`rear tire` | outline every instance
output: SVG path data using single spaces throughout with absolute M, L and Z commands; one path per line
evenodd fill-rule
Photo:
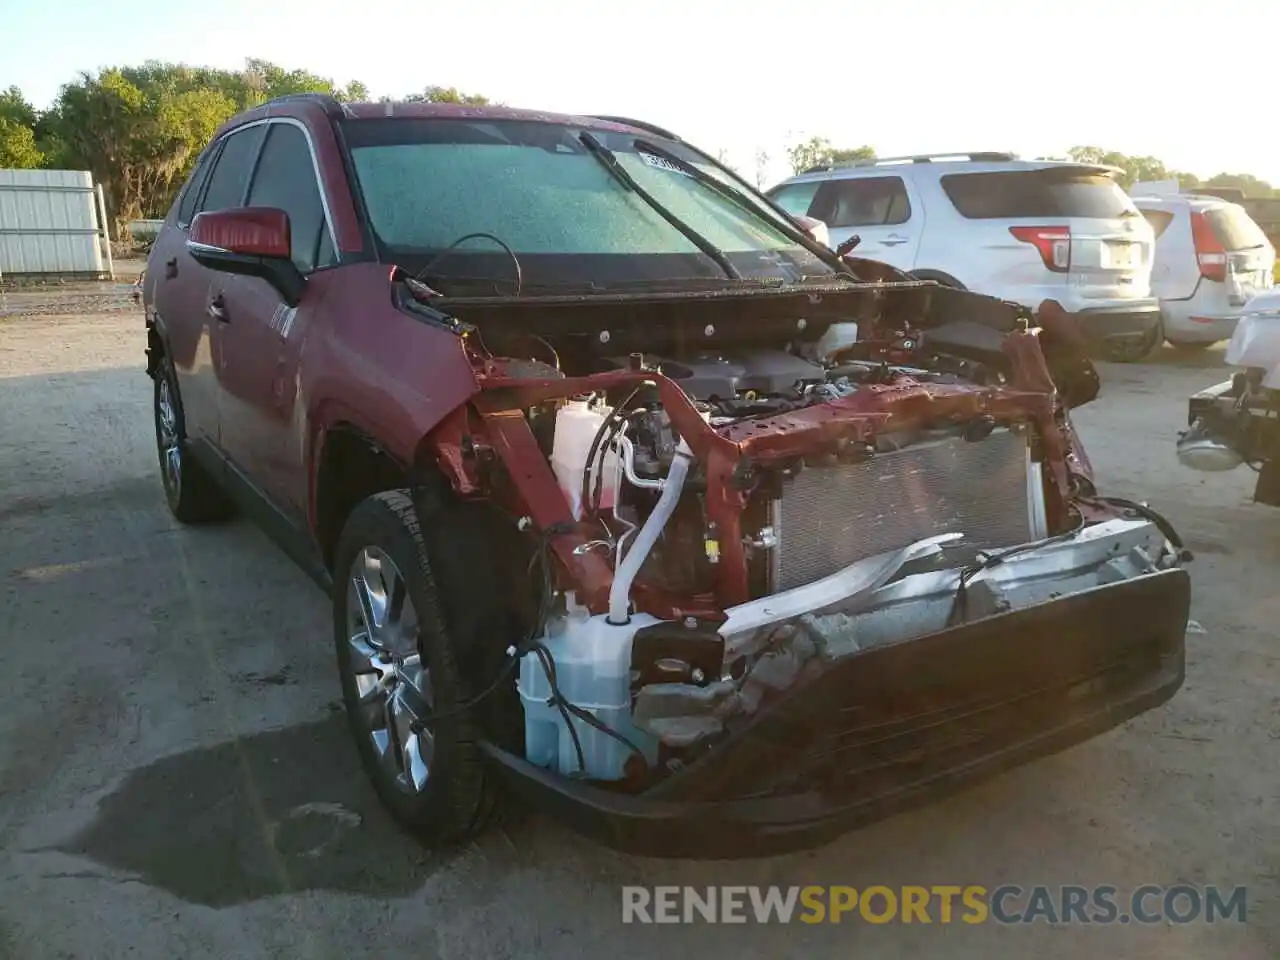
M 336 653 L 347 715 L 362 764 L 380 799 L 395 820 L 429 846 L 460 842 L 481 832 L 497 814 L 498 788 L 484 766 L 479 744 L 483 736 L 475 711 L 458 711 L 473 691 L 464 681 L 454 644 L 462 647 L 467 638 L 450 636 L 443 586 L 432 565 L 415 506 L 406 491 L 388 491 L 366 498 L 350 514 L 335 548 L 333 608 Z
M 1140 361 L 1149 355 L 1162 340 L 1162 331 L 1158 325 L 1140 341 L 1113 341 L 1105 342 L 1102 347 L 1102 355 L 1107 360 L 1119 363 L 1132 363 Z
M 166 501 L 172 515 L 182 524 L 195 524 L 227 519 L 232 513 L 232 505 L 225 493 L 197 461 L 188 454 L 184 415 L 176 377 L 170 359 L 166 356 L 161 358 L 153 380 L 153 410 L 158 459 Z

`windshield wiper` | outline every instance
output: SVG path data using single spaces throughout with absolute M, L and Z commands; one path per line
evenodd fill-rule
M 800 230 L 792 228 L 790 224 L 765 217 L 759 206 L 739 191 L 719 179 L 708 174 L 698 166 L 649 141 L 637 138 L 631 143 L 636 150 L 650 154 L 676 167 L 698 182 L 709 188 L 793 241 L 804 247 L 809 248 L 808 238 Z
M 637 183 L 634 179 L 621 165 L 616 155 L 589 132 L 584 131 L 579 134 L 578 139 L 592 156 L 596 158 L 624 187 L 634 192 L 665 220 L 680 232 L 703 253 L 714 261 L 730 279 L 741 279 L 741 274 L 731 263 L 726 254 L 682 220 Z

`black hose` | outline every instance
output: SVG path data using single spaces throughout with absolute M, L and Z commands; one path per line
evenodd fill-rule
M 946 622 L 948 628 L 964 622 L 967 616 L 967 587 L 970 580 L 979 573 L 998 565 L 1010 557 L 1051 544 L 1071 539 L 1079 532 L 1078 528 L 1041 540 L 1009 548 L 999 552 L 983 554 L 977 562 L 968 565 L 961 569 L 955 597 Z
M 1108 496 L 1098 496 L 1093 499 L 1130 510 L 1155 524 L 1160 531 L 1179 553 L 1182 560 L 1189 561 L 1193 559 L 1191 551 L 1186 548 L 1184 542 L 1170 522 L 1162 515 L 1149 506 L 1124 498 Z
M 615 419 L 619 425 L 623 420 L 622 413 L 628 404 L 637 396 L 643 385 L 641 384 L 635 387 L 610 413 L 600 425 L 589 448 L 584 469 L 580 493 L 582 508 L 585 514 L 591 501 L 591 477 L 603 438 L 609 429 L 614 428 Z
M 462 236 L 451 242 L 448 246 L 431 256 L 418 272 L 414 275 L 414 279 L 420 280 L 427 275 L 427 270 L 440 259 L 467 240 L 478 238 L 491 240 L 502 248 L 513 264 L 515 273 L 515 296 L 519 297 L 522 290 L 523 280 L 522 268 L 518 257 L 509 245 L 498 237 L 490 233 L 484 232 L 473 232 Z
M 574 746 L 579 774 L 585 776 L 586 770 L 584 753 L 579 736 L 572 722 L 569 710 L 570 706 L 559 691 L 554 660 L 546 646 L 539 642 L 534 642 L 532 650 L 538 658 L 553 694 L 547 704 L 555 706 L 559 709 L 562 719 L 569 731 Z
M 542 631 L 550 614 L 553 585 L 551 581 L 547 552 L 550 538 L 561 531 L 554 526 L 542 532 L 526 572 L 531 575 L 535 563 L 541 563 L 543 581 L 539 601 L 539 608 L 529 632 L 519 645 L 509 648 L 505 659 L 495 678 L 484 690 L 447 711 L 434 713 L 418 719 L 424 724 L 452 718 L 474 708 L 498 690 Z

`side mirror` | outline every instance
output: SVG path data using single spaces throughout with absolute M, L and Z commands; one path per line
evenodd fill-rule
M 821 220 L 802 215 L 794 215 L 793 218 L 802 231 L 812 239 L 826 247 L 830 248 L 830 238 L 828 228 L 825 222 Z
M 197 262 L 210 269 L 232 274 L 260 277 L 275 287 L 289 307 L 298 305 L 305 287 L 305 279 L 291 259 L 291 233 L 288 215 L 281 209 L 262 207 L 246 207 L 228 210 L 201 212 L 192 222 L 187 243 L 188 251 Z

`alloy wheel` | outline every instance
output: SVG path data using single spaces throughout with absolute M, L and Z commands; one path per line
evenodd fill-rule
M 419 621 L 401 571 L 385 552 L 371 545 L 358 551 L 349 570 L 347 604 L 348 669 L 352 672 L 358 699 L 357 720 L 368 735 L 386 775 L 403 791 L 417 794 L 427 787 L 434 755 L 435 739 L 427 724 L 433 701 L 429 671 L 423 662 L 418 641 Z
M 182 454 L 179 434 L 177 413 L 172 390 L 168 378 L 161 378 L 158 385 L 157 406 L 157 414 L 158 439 L 165 483 L 174 493 L 180 489 L 182 474 Z

